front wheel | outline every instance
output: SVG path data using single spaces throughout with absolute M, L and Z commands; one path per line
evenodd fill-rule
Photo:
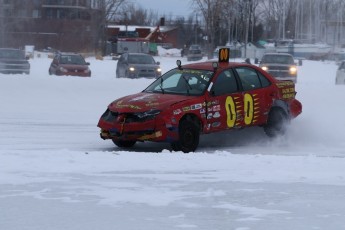
M 267 123 L 264 127 L 264 130 L 267 136 L 271 137 L 275 137 L 284 135 L 286 131 L 288 122 L 287 115 L 280 109 L 274 109 L 270 111 L 268 118 Z
M 136 141 L 132 141 L 118 140 L 113 140 L 113 143 L 117 146 L 121 148 L 129 148 L 135 145 Z
M 176 151 L 183 151 L 184 153 L 193 152 L 195 151 L 198 146 L 199 142 L 200 132 L 199 126 L 195 121 L 186 119 L 182 120 L 179 126 L 179 140 L 171 144 L 173 150 Z

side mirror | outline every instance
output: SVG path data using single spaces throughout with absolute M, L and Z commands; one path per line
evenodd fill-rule
M 259 62 L 258 58 L 255 58 L 254 61 L 255 64 L 259 64 Z
M 161 65 L 160 64 L 159 60 L 158 62 L 156 62 L 157 65 Z
M 90 63 L 88 62 L 86 62 L 86 65 L 90 65 Z

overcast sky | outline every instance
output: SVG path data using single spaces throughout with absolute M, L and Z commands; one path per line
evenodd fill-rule
M 172 15 L 174 17 L 182 16 L 187 17 L 193 12 L 192 1 L 193 0 L 130 0 L 134 3 L 136 3 L 145 9 L 151 9 L 155 12 L 158 12 L 159 16 L 164 15 L 168 16 Z

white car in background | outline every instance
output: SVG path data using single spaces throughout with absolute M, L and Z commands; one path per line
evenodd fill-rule
M 336 73 L 336 78 L 335 83 L 338 84 L 345 84 L 345 61 L 341 61 L 339 65 L 338 69 Z

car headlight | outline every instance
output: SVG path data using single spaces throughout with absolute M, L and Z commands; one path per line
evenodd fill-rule
M 264 71 L 268 71 L 268 67 L 267 66 L 263 66 L 261 67 Z
M 84 73 L 89 73 L 90 71 L 90 69 L 88 68 L 84 70 Z
M 133 67 L 129 67 L 129 71 L 134 72 L 135 70 L 135 68 Z
M 69 71 L 67 69 L 63 67 L 59 67 L 59 69 L 61 72 L 65 72 L 65 73 Z
M 137 114 L 135 115 L 141 119 L 145 118 L 146 119 L 151 119 L 155 118 L 158 114 L 160 114 L 161 111 L 156 109 L 152 109 L 144 112 L 139 113 L 135 113 Z
M 161 72 L 161 68 L 157 68 L 156 71 L 160 73 Z
M 292 65 L 289 69 L 290 74 L 296 74 L 297 70 L 297 68 L 293 66 Z

